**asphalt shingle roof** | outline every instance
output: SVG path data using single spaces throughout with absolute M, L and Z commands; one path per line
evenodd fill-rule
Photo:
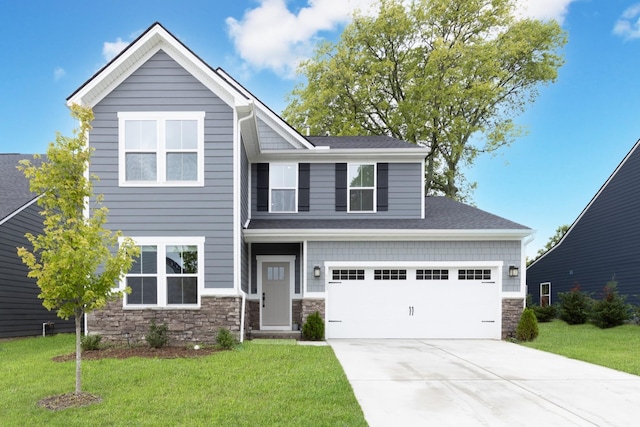
M 21 171 L 16 168 L 20 160 L 26 159 L 33 160 L 33 155 L 23 154 L 0 154 L 0 221 L 37 197 L 37 195 L 29 191 L 29 182 Z
M 251 219 L 248 229 L 347 229 L 428 230 L 530 230 L 527 227 L 471 206 L 443 197 L 426 197 L 425 202 L 425 219 L 394 219 L 382 218 L 358 219 Z
M 416 148 L 417 146 L 402 140 L 386 136 L 309 136 L 304 137 L 315 146 L 328 146 L 332 149 L 356 149 L 361 148 L 373 149 L 402 148 Z

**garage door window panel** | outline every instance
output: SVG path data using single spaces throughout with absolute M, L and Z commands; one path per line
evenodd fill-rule
M 458 280 L 491 280 L 491 269 L 459 269 L 458 272 Z
M 406 269 L 375 269 L 374 272 L 374 280 L 406 280 L 407 276 Z
M 449 280 L 449 270 L 445 269 L 417 269 L 416 272 L 416 280 Z
M 332 269 L 332 280 L 365 280 L 365 273 L 364 269 Z

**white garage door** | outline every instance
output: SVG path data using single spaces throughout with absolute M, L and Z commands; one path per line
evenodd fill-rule
M 499 268 L 475 268 L 466 267 L 452 268 L 341 268 L 329 267 L 327 272 L 328 276 L 326 306 L 327 338 L 482 338 L 501 339 L 501 309 Z

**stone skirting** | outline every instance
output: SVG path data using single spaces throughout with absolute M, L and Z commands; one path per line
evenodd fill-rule
M 214 343 L 218 332 L 222 328 L 227 328 L 239 338 L 240 330 L 242 297 L 202 297 L 200 309 L 187 310 L 177 309 L 123 309 L 122 300 L 109 302 L 105 308 L 87 315 L 87 329 L 90 334 L 101 334 L 105 341 L 126 342 L 128 332 L 130 344 L 136 344 L 145 343 L 144 336 L 148 331 L 153 318 L 157 325 L 168 324 L 169 344 L 200 343 Z
M 302 299 L 301 316 L 302 314 L 301 324 L 304 324 L 306 322 L 308 315 L 318 311 L 322 319 L 326 318 L 325 317 L 325 299 Z
M 502 339 L 506 339 L 515 336 L 515 332 L 523 310 L 525 301 L 521 298 L 506 298 L 502 300 Z
M 260 330 L 260 301 L 256 300 L 248 300 L 246 301 L 248 312 L 248 318 L 247 316 L 248 324 L 252 330 Z M 292 325 L 295 324 L 302 325 L 302 300 L 292 300 Z

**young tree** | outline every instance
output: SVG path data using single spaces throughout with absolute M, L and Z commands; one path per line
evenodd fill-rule
M 523 130 L 514 124 L 513 117 L 537 97 L 537 85 L 553 82 L 563 61 L 558 51 L 566 42 L 566 35 L 555 21 L 544 22 L 530 19 L 515 19 L 513 0 L 413 0 L 408 4 L 403 0 L 380 0 L 378 14 L 374 17 L 356 13 L 336 44 L 321 44 L 312 59 L 302 63 L 300 70 L 306 79 L 306 84 L 297 86 L 292 92 L 283 117 L 300 131 L 318 135 L 386 135 L 430 147 L 431 152 L 426 161 L 426 194 L 443 194 L 454 199 L 462 199 L 476 184 L 465 182 L 460 166 L 473 163 L 479 153 L 489 153 L 510 144 Z
M 93 197 L 91 181 L 97 177 L 87 175 L 91 151 L 86 141 L 93 117 L 91 109 L 75 105 L 71 107 L 71 115 L 80 121 L 80 127 L 74 131 L 74 137 L 67 137 L 57 134 L 55 143 L 49 145 L 46 157 L 38 167 L 26 159 L 19 167 L 30 181 L 30 191 L 41 195 L 38 201 L 44 220 L 44 230 L 40 235 L 25 234 L 33 247 L 33 252 L 23 247 L 18 248 L 18 254 L 29 269 L 28 276 L 36 279 L 41 292 L 39 296 L 47 309 L 57 311 L 58 317 L 65 319 L 75 316 L 76 346 L 76 374 L 75 395 L 81 394 L 81 322 L 84 314 L 103 307 L 107 301 L 120 296 L 120 292 L 113 290 L 117 283 L 130 268 L 138 250 L 131 239 L 124 238 L 118 248 L 119 232 L 112 232 L 104 228 L 107 217 L 107 209 L 101 205 L 102 196 Z M 88 216 L 89 208 L 87 204 L 91 199 L 95 203 Z
M 545 246 L 538 251 L 536 256 L 533 260 L 528 260 L 527 265 L 529 265 L 533 263 L 550 250 L 561 240 L 569 229 L 570 226 L 565 224 L 560 226 L 556 229 L 555 234 L 551 236 Z

